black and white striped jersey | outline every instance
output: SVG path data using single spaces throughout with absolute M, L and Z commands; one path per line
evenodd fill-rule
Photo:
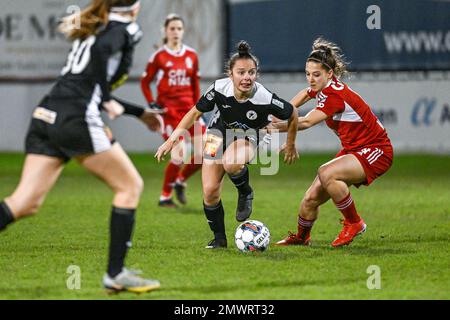
M 66 64 L 63 68 L 60 76 L 49 94 L 50 99 L 65 99 L 70 98 L 81 100 L 90 101 L 94 93 L 99 95 L 102 101 L 108 101 L 111 99 L 110 92 L 127 78 L 128 73 L 132 63 L 132 58 L 135 46 L 139 41 L 142 36 L 142 32 L 137 24 L 133 22 L 129 19 L 117 14 L 109 13 L 109 23 L 99 31 L 97 35 L 93 35 L 83 40 L 78 39 L 73 42 L 72 48 L 68 56 Z
M 220 121 L 224 129 L 237 129 L 246 130 L 253 129 L 257 130 L 266 126 L 270 121 L 270 114 L 282 120 L 289 119 L 293 111 L 293 106 L 288 102 L 280 98 L 275 94 L 271 92 L 258 82 L 255 82 L 253 96 L 244 102 L 238 102 L 234 96 L 234 88 L 232 80 L 228 78 L 217 80 L 207 90 L 196 104 L 196 108 L 201 112 L 207 112 L 212 111 L 216 106 L 218 110 L 212 121 Z

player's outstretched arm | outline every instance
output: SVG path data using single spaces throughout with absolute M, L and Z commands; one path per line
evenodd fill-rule
M 298 117 L 298 131 L 304 130 L 309 128 L 327 119 L 328 116 L 323 112 L 316 109 L 312 109 L 306 116 L 302 117 Z M 279 122 L 272 123 L 267 126 L 268 131 L 271 132 L 271 131 L 286 132 L 288 131 L 288 121 L 283 121 Z
M 180 136 L 181 136 L 185 133 L 191 128 L 194 123 L 203 113 L 201 112 L 194 106 L 182 119 L 177 127 L 173 132 L 166 142 L 159 147 L 155 155 L 159 162 L 164 159 L 164 156 L 168 154 L 172 149 L 178 141 Z
M 295 142 L 297 134 L 298 128 L 297 130 L 298 125 L 297 116 L 297 110 L 294 106 L 292 114 L 289 120 L 288 119 L 287 128 L 288 134 L 286 142 L 286 147 L 284 151 L 285 154 L 284 159 L 285 163 L 289 164 L 293 164 L 298 157 L 299 157 L 298 153 L 296 149 Z
M 310 100 L 311 100 L 311 98 L 308 93 L 308 88 L 305 88 L 299 92 L 291 99 L 290 103 L 296 108 L 300 107 L 301 106 Z
M 105 109 L 110 119 L 113 120 L 115 119 L 124 113 L 124 108 L 122 104 L 113 99 L 108 100 L 110 101 L 105 101 L 102 103 L 103 109 Z
M 156 131 L 161 132 L 162 126 L 162 119 L 160 115 L 151 111 L 148 108 L 135 104 L 113 96 L 113 99 L 119 103 L 125 108 L 123 114 L 130 115 L 135 117 L 145 124 L 150 131 Z

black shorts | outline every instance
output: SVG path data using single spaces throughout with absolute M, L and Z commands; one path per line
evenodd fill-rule
M 206 159 L 214 160 L 218 160 L 222 158 L 223 154 L 230 144 L 239 139 L 243 139 L 249 141 L 254 147 L 256 149 L 258 148 L 261 136 L 259 130 L 253 129 L 248 130 L 236 129 L 231 129 L 224 126 L 222 121 L 212 121 L 209 125 L 206 132 L 206 141 L 204 149 L 203 156 Z
M 99 100 L 94 98 L 90 101 L 81 100 L 59 99 L 45 97 L 34 111 L 25 142 L 25 150 L 27 154 L 37 154 L 60 158 L 67 161 L 74 157 L 78 156 L 98 153 L 109 150 L 114 142 L 112 138 L 108 136 L 98 108 Z

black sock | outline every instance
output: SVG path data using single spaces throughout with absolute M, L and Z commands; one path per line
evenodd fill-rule
M 224 218 L 224 211 L 221 200 L 218 204 L 211 206 L 204 204 L 204 211 L 209 224 L 210 228 L 213 232 L 216 239 L 226 239 L 225 227 Z
M 4 230 L 7 226 L 13 222 L 14 222 L 14 218 L 10 209 L 4 201 L 0 202 L 0 231 Z
M 246 195 L 252 192 L 252 190 L 249 184 L 249 171 L 246 165 L 243 167 L 242 171 L 235 175 L 228 174 L 230 178 L 230 179 L 234 184 L 238 190 L 240 194 L 242 194 Z
M 135 221 L 135 209 L 125 209 L 113 207 L 110 222 L 110 244 L 109 251 L 108 272 L 109 276 L 114 277 L 122 271 L 126 254 L 128 249 L 131 245 L 131 238 Z

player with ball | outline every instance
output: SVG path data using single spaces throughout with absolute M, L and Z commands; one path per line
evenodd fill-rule
M 249 182 L 249 172 L 246 164 L 251 162 L 255 155 L 261 137 L 259 130 L 266 127 L 270 122 L 271 114 L 279 119 L 288 120 L 288 134 L 284 162 L 293 163 L 298 156 L 295 146 L 295 142 L 297 131 L 297 114 L 290 103 L 279 98 L 256 81 L 259 65 L 258 60 L 250 51 L 250 46 L 244 40 L 238 44 L 238 51 L 229 60 L 227 68 L 228 77 L 214 82 L 191 110 L 186 114 L 172 134 L 164 144 L 160 146 L 155 156 L 160 160 L 177 144 L 182 134 L 186 134 L 195 121 L 205 112 L 211 111 L 217 106 L 217 110 L 209 124 L 203 154 L 202 181 L 203 191 L 204 211 L 211 230 L 214 234 L 214 239 L 210 241 L 206 248 L 212 248 L 227 247 L 224 218 L 224 210 L 221 200 L 221 193 L 224 175 L 227 174 L 238 190 L 238 200 L 236 214 L 237 221 L 241 222 L 247 220 L 252 211 L 253 191 Z

